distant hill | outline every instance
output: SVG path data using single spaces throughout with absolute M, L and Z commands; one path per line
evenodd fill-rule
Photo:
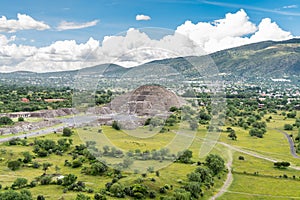
M 228 49 L 213 53 L 209 55 L 219 69 L 215 73 L 221 73 L 224 79 L 236 79 L 253 80 L 259 77 L 264 78 L 272 78 L 293 77 L 299 80 L 300 74 L 300 39 L 291 39 L 291 40 L 275 42 L 273 41 L 266 41 L 242 46 L 234 48 Z M 170 77 L 179 75 L 183 75 L 189 77 L 196 77 L 200 76 L 197 71 L 189 62 L 190 59 L 194 62 L 204 62 L 209 57 L 205 56 L 203 57 L 180 57 L 153 61 L 133 68 L 125 68 L 115 64 L 104 64 L 85 68 L 81 70 L 64 71 L 44 73 L 38 73 L 23 71 L 8 73 L 0 73 L 0 82 L 8 84 L 28 84 L 48 86 L 72 86 L 75 79 L 78 74 L 100 76 L 105 78 L 136 77 L 138 74 L 142 80 L 144 75 L 163 76 Z
M 220 72 L 224 73 L 228 73 L 232 74 L 236 76 L 247 77 L 278 77 L 287 76 L 300 75 L 300 39 L 292 39 L 290 40 L 277 42 L 269 41 L 251 44 L 221 51 L 211 54 L 212 59 L 213 59 L 218 67 Z

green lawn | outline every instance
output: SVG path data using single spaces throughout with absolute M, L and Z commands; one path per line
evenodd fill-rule
M 73 141 L 73 146 L 92 140 L 103 144 L 103 138 L 107 138 L 116 146 L 126 150 L 139 148 L 142 150 L 147 150 L 158 149 L 163 146 L 167 146 L 170 142 L 174 142 L 179 150 L 183 146 L 176 140 L 176 134 L 172 131 L 164 133 L 159 133 L 150 138 L 136 138 L 121 131 L 116 131 L 110 127 L 106 127 L 102 127 L 103 133 L 98 133 L 99 127 L 88 127 L 76 129 L 74 134 L 70 137 Z M 0 150 L 5 149 L 7 153 L 5 154 L 0 154 L 1 161 L 0 162 L 0 172 L 1 170 L 0 181 L 3 187 L 10 186 L 17 177 L 24 177 L 28 179 L 30 183 L 34 178 L 43 174 L 43 170 L 24 167 L 16 171 L 12 171 L 7 168 L 7 161 L 23 157 L 21 152 L 28 151 L 32 153 L 32 148 L 30 145 L 26 146 L 7 146 L 4 144 L 0 144 Z M 159 198 L 160 194 L 157 192 L 159 188 L 166 184 L 173 185 L 174 189 L 182 186 L 187 179 L 186 175 L 195 169 L 195 165 L 175 163 L 170 163 L 161 169 L 159 178 L 153 173 L 148 173 L 147 177 L 143 178 L 143 182 L 149 189 L 149 191 L 155 190 Z M 87 187 L 91 188 L 97 191 L 101 188 L 105 188 L 105 184 L 111 181 L 113 177 L 107 176 L 91 176 L 82 174 L 80 168 L 74 168 L 63 166 L 66 159 L 72 162 L 72 156 L 67 154 L 60 156 L 51 154 L 50 156 L 43 158 L 38 157 L 33 160 L 40 163 L 49 162 L 53 164 L 46 173 L 49 174 L 75 174 L 78 178 L 78 180 L 85 182 Z M 65 199 L 74 199 L 78 193 L 69 191 L 67 193 L 63 193 L 64 186 L 52 185 L 43 186 L 39 185 L 33 188 L 28 188 L 32 193 L 35 198 L 40 194 L 44 195 L 48 199 L 59 199 L 63 197 Z M 215 179 L 215 186 L 205 192 L 204 199 L 208 199 L 213 194 L 222 186 L 223 182 L 226 177 L 226 173 L 220 174 L 220 179 Z M 141 178 L 141 174 L 136 174 L 123 172 L 124 178 L 119 181 L 125 185 L 132 184 L 137 178 Z M 194 140 L 190 147 L 193 151 L 193 160 L 197 161 L 199 160 L 198 156 L 199 148 L 201 144 L 201 140 Z M 59 133 L 55 134 L 50 134 L 37 137 L 40 139 L 50 139 L 56 141 L 64 137 Z M 27 145 L 33 142 L 35 138 L 27 138 Z M 220 153 L 222 150 L 215 149 L 213 153 Z M 174 190 L 169 190 L 166 195 L 171 195 Z M 57 172 L 55 169 L 56 165 L 60 168 Z M 198 134 L 202 135 L 206 133 L 200 131 Z M 186 134 L 192 134 L 188 130 L 186 130 Z M 150 178 L 155 178 L 155 182 L 151 181 Z M 177 180 L 183 180 L 182 184 Z M 110 197 L 108 195 L 108 199 L 115 199 Z M 153 167 L 157 169 L 158 165 Z M 86 162 L 83 166 L 88 165 Z M 92 195 L 85 193 L 87 195 L 93 196 Z
M 277 169 L 273 167 L 274 163 L 245 154 L 233 151 L 222 145 L 216 143 L 212 148 L 211 152 L 222 156 L 226 162 L 232 158 L 233 162 L 232 166 L 234 179 L 232 184 L 228 190 L 220 199 L 272 199 L 276 198 L 287 199 L 294 197 L 300 196 L 300 191 L 297 186 L 300 184 L 300 172 L 290 168 L 286 169 Z M 87 141 L 96 141 L 98 148 L 102 150 L 104 145 L 113 146 L 125 151 L 139 149 L 143 151 L 147 150 L 158 149 L 165 147 L 170 148 L 174 153 L 187 148 L 193 151 L 193 161 L 203 161 L 205 158 L 199 158 L 199 152 L 207 133 L 206 126 L 200 126 L 197 133 L 191 132 L 186 124 L 181 129 L 185 134 L 175 134 L 180 129 L 176 126 L 171 128 L 170 132 L 160 133 L 155 129 L 150 132 L 148 128 L 143 127 L 133 131 L 117 131 L 108 126 L 96 127 L 86 127 L 75 129 L 75 133 L 71 138 L 73 141 L 73 146 L 84 143 Z M 296 159 L 291 156 L 288 143 L 284 135 L 276 130 L 275 127 L 282 130 L 285 123 L 294 123 L 295 119 L 284 119 L 284 116 L 272 114 L 272 118 L 271 122 L 267 123 L 268 129 L 263 138 L 257 138 L 249 136 L 248 130 L 241 128 L 233 127 L 237 135 L 237 141 L 233 141 L 227 137 L 228 133 L 222 132 L 218 141 L 246 150 L 258 153 L 265 156 L 283 161 L 288 161 L 295 165 L 300 165 L 300 159 Z M 159 178 L 153 173 L 148 173 L 146 178 L 138 174 L 123 172 L 124 177 L 119 181 L 125 185 L 129 185 L 138 179 L 142 179 L 144 184 L 151 190 L 157 191 L 162 186 L 167 183 L 171 185 L 175 188 L 180 188 L 187 179 L 186 175 L 195 169 L 196 165 L 189 165 L 177 163 L 154 163 L 151 161 L 137 161 L 135 166 L 153 166 L 155 170 L 161 168 Z M 10 186 L 17 177 L 25 177 L 30 181 L 44 173 L 42 169 L 34 169 L 24 167 L 16 171 L 12 171 L 7 168 L 7 161 L 13 159 L 21 158 L 24 151 L 32 151 L 32 146 L 7 146 L 1 143 L 0 150 L 4 149 L 8 152 L 5 154 L 0 154 L 0 171 L 1 169 L 0 182 L 3 187 Z M 82 174 L 79 168 L 73 168 L 64 166 L 65 159 L 72 161 L 72 155 L 65 154 L 65 156 L 51 155 L 45 158 L 38 158 L 34 159 L 40 163 L 49 162 L 53 164 L 47 172 L 49 174 L 67 174 L 71 173 L 76 175 L 80 181 L 84 181 L 88 187 L 97 191 L 101 188 L 104 188 L 106 183 L 111 181 L 113 177 L 105 176 L 90 176 Z M 77 193 L 73 192 L 63 193 L 63 187 L 55 185 L 43 186 L 39 185 L 30 189 L 35 198 L 38 194 L 42 194 L 48 199 L 58 199 L 62 197 L 65 199 L 74 199 Z M 220 175 L 220 179 L 216 178 L 214 187 L 205 191 L 204 199 L 208 199 L 221 188 L 226 177 L 225 172 Z M 60 133 L 54 134 L 43 135 L 38 138 L 57 140 L 63 138 Z M 291 179 L 275 178 L 284 174 L 290 177 L 295 176 L 296 180 Z M 33 142 L 35 138 L 27 138 L 28 144 Z M 110 162 L 119 162 L 120 160 L 108 158 Z M 246 160 L 239 160 L 238 156 L 243 156 Z M 171 195 L 173 191 L 168 191 L 166 195 Z M 56 171 L 54 166 L 58 166 L 60 170 Z M 296 130 L 290 132 L 296 135 Z M 259 176 L 252 176 L 258 172 Z M 155 182 L 151 181 L 151 177 L 155 179 Z M 97 132 L 102 128 L 102 133 Z M 158 197 L 163 196 L 157 193 Z M 252 175 L 243 174 L 245 172 Z M 114 199 L 109 196 L 108 199 Z M 89 164 L 84 163 L 84 166 Z
M 268 124 L 267 133 L 261 138 L 251 137 L 249 134 L 249 130 L 244 130 L 243 128 L 235 127 L 232 128 L 236 131 L 237 137 L 236 141 L 231 140 L 226 132 L 222 133 L 220 137 L 220 141 L 237 147 L 264 155 L 271 157 L 280 161 L 288 161 L 292 163 L 297 166 L 300 166 L 300 159 L 296 159 L 291 155 L 290 150 L 289 144 L 286 138 L 283 134 L 278 131 L 274 129 Z
M 300 199 L 300 194 L 299 185 L 300 181 L 285 179 L 271 178 L 255 176 L 244 175 L 238 174 L 234 174 L 233 177 L 234 179 L 232 184 L 228 191 L 218 199 L 223 200 L 229 200 L 252 199 L 262 199 L 266 200 L 277 199 Z

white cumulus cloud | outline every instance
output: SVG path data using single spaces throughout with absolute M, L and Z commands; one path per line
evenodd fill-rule
M 8 38 L 4 35 L 0 35 L 0 71 L 6 71 L 27 70 L 40 72 L 49 71 L 57 71 L 78 69 L 103 63 L 116 63 L 128 67 L 137 65 L 154 60 L 175 57 L 195 55 L 202 55 L 206 53 L 210 53 L 225 49 L 256 42 L 268 40 L 284 40 L 293 38 L 291 33 L 281 29 L 277 23 L 273 22 L 268 18 L 262 19 L 259 24 L 254 24 L 244 10 L 239 10 L 238 12 L 226 14 L 224 18 L 216 20 L 212 22 L 202 22 L 194 23 L 187 21 L 178 27 L 174 32 L 167 34 L 159 39 L 156 37 L 151 37 L 151 30 L 147 33 L 133 28 L 129 29 L 124 35 L 111 36 L 107 36 L 101 41 L 91 38 L 86 43 L 78 43 L 74 40 L 57 41 L 48 46 L 38 47 L 14 44 L 14 37 Z
M 268 40 L 278 41 L 283 40 L 290 39 L 293 37 L 290 32 L 285 31 L 280 28 L 275 22 L 272 22 L 270 18 L 264 18 L 260 23 L 258 27 L 258 31 L 254 33 L 255 34 L 251 36 L 250 39 L 251 42 L 256 42 Z
M 139 21 L 144 21 L 151 20 L 151 17 L 147 15 L 139 14 L 137 15 L 136 16 L 136 20 Z
M 86 28 L 89 27 L 96 26 L 99 21 L 100 20 L 93 20 L 93 21 L 82 23 L 71 22 L 63 21 L 58 25 L 57 30 L 61 31 L 63 30 L 80 29 Z
M 187 21 L 183 24 L 177 27 L 176 32 L 180 33 L 188 37 L 197 43 L 202 48 L 209 53 L 229 48 L 260 41 L 267 40 L 284 40 L 289 39 L 293 37 L 290 32 L 285 31 L 280 28 L 275 22 L 271 22 L 269 18 L 262 19 L 258 27 L 253 23 L 250 20 L 246 12 L 242 9 L 235 13 L 230 13 L 226 14 L 225 18 L 217 20 L 211 23 L 209 22 L 200 22 L 195 24 L 190 21 Z
M 28 30 L 32 29 L 37 30 L 43 30 L 50 29 L 50 26 L 41 21 L 38 21 L 32 18 L 32 17 L 25 14 L 17 14 L 17 20 L 13 19 L 8 19 L 4 16 L 3 15 L 0 19 L 0 32 L 8 32 L 10 33 L 15 32 L 21 30 Z
M 5 35 L 1 35 L 0 33 L 0 46 L 2 46 L 6 45 L 11 42 L 14 41 L 15 41 L 16 37 L 17 36 L 12 36 L 9 38 L 8 39 Z

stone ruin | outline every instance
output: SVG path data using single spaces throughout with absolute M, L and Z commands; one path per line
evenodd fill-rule
M 171 107 L 180 107 L 185 104 L 184 100 L 176 95 L 175 93 L 161 86 L 155 85 L 145 85 L 141 86 L 133 91 L 127 93 L 116 97 L 108 104 L 100 108 L 95 109 L 94 112 L 101 115 L 105 118 L 105 121 L 101 121 L 101 116 L 100 119 L 100 124 L 104 124 L 109 125 L 115 120 L 120 124 L 122 129 L 133 129 L 144 124 L 147 118 L 153 117 L 157 117 L 165 119 L 170 115 L 169 111 Z M 112 120 L 106 120 L 109 115 Z

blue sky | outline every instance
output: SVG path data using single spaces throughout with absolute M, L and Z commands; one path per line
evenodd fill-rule
M 285 40 L 300 35 L 300 0 L 266 0 L 262 1 L 256 0 L 132 0 L 54 0 L 50 1 L 38 0 L 28 0 L 24 1 L 16 0 L 2 1 L 0 3 L 0 71 L 30 70 L 37 71 L 47 71 L 65 70 L 81 68 L 80 62 L 86 59 L 87 52 L 96 51 L 95 58 L 104 62 L 109 62 L 119 55 L 131 50 L 129 47 L 141 47 L 146 44 L 158 47 L 167 46 L 168 40 L 158 43 L 142 35 L 137 29 L 147 27 L 159 27 L 173 30 L 189 38 L 208 53 L 245 44 L 267 40 Z M 178 44 L 173 50 L 183 48 L 186 52 L 180 52 L 180 55 L 196 55 L 194 51 L 196 47 L 182 40 L 178 42 L 178 38 L 174 35 L 169 41 Z M 110 37 L 111 42 L 103 42 L 104 36 L 112 36 L 120 33 L 125 32 L 125 37 Z M 129 59 L 126 63 L 138 64 L 143 61 L 136 62 Z M 152 58 L 163 58 L 151 55 Z M 40 67 L 42 62 L 44 67 Z M 141 37 L 145 40 L 140 41 Z
M 262 1 L 254 0 L 205 1 L 183 0 L 90 0 L 55 0 L 49 1 L 33 0 L 19 1 L 20 0 L 0 1 L 0 15 L 6 16 L 9 19 L 16 19 L 17 13 L 26 14 L 37 20 L 43 21 L 52 27 L 50 29 L 43 32 L 32 30 L 21 31 L 15 34 L 20 38 L 28 40 L 19 40 L 18 43 L 27 43 L 34 39 L 36 45 L 40 46 L 49 44 L 57 40 L 74 39 L 80 42 L 84 42 L 90 37 L 101 40 L 106 35 L 113 35 L 126 30 L 131 27 L 161 27 L 170 29 L 174 29 L 188 19 L 195 23 L 201 21 L 207 22 L 222 18 L 227 13 L 236 11 L 243 8 L 254 23 L 258 23 L 262 18 L 269 17 L 274 21 L 283 29 L 289 31 L 294 35 L 300 35 L 300 28 L 299 24 L 300 18 L 300 6 L 298 0 L 266 0 Z M 87 22 L 94 20 L 99 20 L 96 26 L 80 30 L 57 31 L 55 29 L 61 21 L 82 22 Z M 143 14 L 151 16 L 151 20 L 147 21 L 136 21 L 134 17 L 138 14 Z

